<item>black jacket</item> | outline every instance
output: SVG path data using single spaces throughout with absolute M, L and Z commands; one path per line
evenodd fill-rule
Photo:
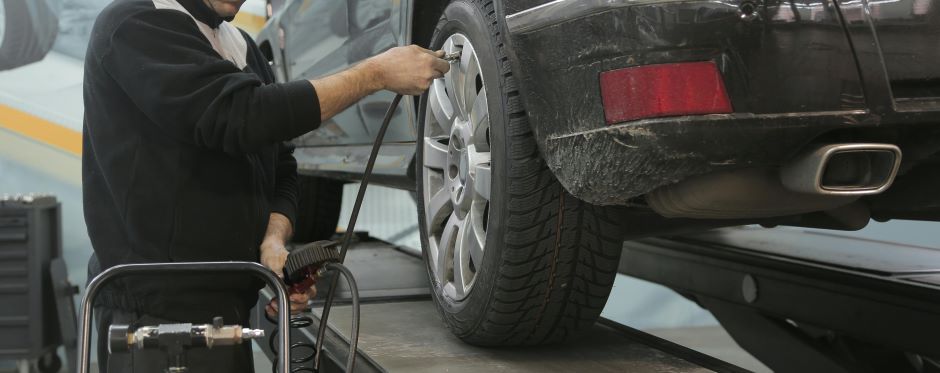
M 123 263 L 206 261 L 258 261 L 261 242 L 272 210 L 294 220 L 297 195 L 296 163 L 290 147 L 281 143 L 318 127 L 321 113 L 316 92 L 307 80 L 275 85 L 272 71 L 251 38 L 218 17 L 199 0 L 117 0 L 102 11 L 95 24 L 86 57 L 84 78 L 83 191 L 85 220 L 100 269 L 90 265 L 90 273 Z M 217 315 L 240 318 L 256 302 L 258 282 L 245 276 L 212 276 L 186 277 L 173 275 L 122 281 L 98 303 L 145 312 L 154 316 L 196 322 Z

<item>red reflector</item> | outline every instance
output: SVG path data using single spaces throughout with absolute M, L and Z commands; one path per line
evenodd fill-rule
M 611 124 L 645 118 L 699 114 L 732 113 L 732 107 L 726 92 L 720 75 L 713 61 L 698 62 L 665 64 L 632 67 L 603 72 L 600 76 L 600 84 L 605 116 L 607 124 Z

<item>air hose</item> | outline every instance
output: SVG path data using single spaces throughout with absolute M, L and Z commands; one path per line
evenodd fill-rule
M 360 308 L 357 284 L 350 270 L 343 265 L 347 250 L 351 246 L 357 220 L 379 150 L 394 113 L 402 98 L 400 93 L 391 102 L 372 147 L 370 156 L 366 165 L 347 227 L 339 247 L 339 253 L 335 252 L 336 242 L 319 241 L 305 246 L 308 250 L 296 254 L 292 251 L 291 256 L 300 257 L 306 267 L 312 262 L 321 263 L 313 271 L 318 273 L 304 273 L 303 277 L 312 278 L 321 274 L 325 277 L 331 273 L 338 273 L 344 277 L 351 293 L 352 321 L 350 336 L 350 345 L 346 363 L 346 372 L 353 372 L 356 361 L 360 319 Z M 291 369 L 290 373 L 307 372 L 319 372 L 321 366 L 323 346 L 331 307 L 334 301 L 338 280 L 334 277 L 330 283 L 320 320 L 315 345 L 302 342 L 291 344 L 289 348 L 293 351 L 298 348 L 313 349 L 313 355 L 291 359 L 291 364 L 303 364 L 315 359 L 313 368 L 301 367 Z M 305 328 L 313 324 L 313 319 L 308 316 L 296 316 L 291 319 L 290 328 Z M 274 364 L 274 372 L 277 365 L 277 354 L 274 343 L 278 331 L 276 327 L 271 334 L 270 347 L 275 357 Z M 309 287 L 313 283 L 297 282 L 295 289 L 301 289 L 305 286 Z M 284 273 L 299 271 L 287 269 L 292 265 L 290 256 Z M 266 315 L 269 321 L 273 321 Z
M 381 126 L 372 147 L 371 152 L 358 191 L 354 206 L 343 238 L 339 256 L 340 264 L 344 261 L 347 251 L 351 244 L 355 227 L 368 184 L 378 155 L 379 150 L 391 121 L 392 117 L 402 98 L 402 94 L 397 94 L 392 101 L 387 110 Z M 316 342 L 315 370 L 319 371 L 322 359 L 322 347 L 329 315 L 334 299 L 338 281 L 333 280 L 330 285 L 322 312 Z M 358 340 L 359 312 L 358 293 L 352 288 L 355 284 L 350 273 L 346 278 L 350 283 L 350 290 L 352 294 L 353 306 L 353 315 L 350 339 L 350 349 L 347 359 L 346 372 L 353 372 L 355 362 Z M 349 269 L 342 273 L 347 274 Z

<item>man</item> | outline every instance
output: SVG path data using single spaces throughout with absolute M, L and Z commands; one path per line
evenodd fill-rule
M 83 137 L 83 184 L 85 220 L 95 253 L 89 265 L 90 276 L 119 263 L 210 261 L 259 261 L 280 275 L 286 258 L 285 244 L 291 234 L 297 196 L 296 163 L 285 141 L 314 129 L 361 98 L 384 88 L 401 94 L 419 94 L 449 69 L 442 52 L 433 52 L 414 46 L 394 48 L 340 73 L 315 80 L 275 84 L 272 71 L 251 38 L 228 23 L 245 0 L 117 0 L 101 12 L 94 26 L 85 62 L 84 92 L 85 114 Z M 102 294 L 96 308 L 99 335 L 104 335 L 111 323 L 210 322 L 213 316 L 223 316 L 227 323 L 248 324 L 248 311 L 256 304 L 259 282 L 244 276 L 179 276 L 169 277 L 137 277 L 121 281 Z M 247 345 L 237 348 L 220 348 L 189 353 L 191 372 L 251 372 L 251 351 Z M 99 343 L 99 363 L 110 372 L 163 372 L 166 360 L 160 352 L 108 358 L 104 343 Z M 292 296 L 291 312 L 303 309 L 311 294 Z

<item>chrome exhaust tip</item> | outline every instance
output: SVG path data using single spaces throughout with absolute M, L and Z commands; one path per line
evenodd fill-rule
M 854 195 L 859 196 L 877 194 L 886 190 L 893 183 L 901 163 L 901 151 L 896 145 L 872 143 L 826 144 L 803 153 L 781 168 L 780 177 L 785 187 L 793 191 L 802 193 L 832 195 Z

